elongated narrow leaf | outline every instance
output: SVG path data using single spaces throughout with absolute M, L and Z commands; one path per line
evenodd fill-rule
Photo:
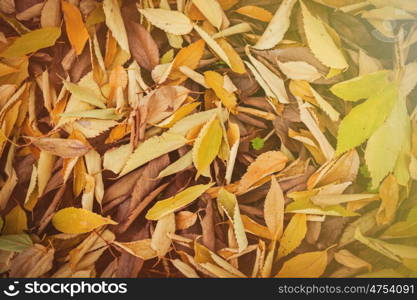
M 172 197 L 159 201 L 147 212 L 146 217 L 149 220 L 158 220 L 167 215 L 189 204 L 195 200 L 205 192 L 209 188 L 214 184 L 208 184 L 206 185 L 196 185 L 188 188 Z
M 255 46 L 256 49 L 264 50 L 272 48 L 280 42 L 283 38 L 290 25 L 290 18 L 292 10 L 294 6 L 297 2 L 297 0 L 284 0 L 280 5 L 271 21 L 268 25 L 263 34 Z
M 238 203 L 235 195 L 222 188 L 218 194 L 218 201 L 232 223 L 233 224 L 234 232 L 239 248 L 239 252 L 243 251 L 248 245 L 248 241 L 245 232 L 239 209 Z
M 201 130 L 197 138 L 194 143 L 194 146 L 192 152 L 193 162 L 198 172 L 197 176 L 206 172 L 217 155 L 219 151 L 222 138 L 222 130 L 219 119 L 215 118 L 207 123 Z

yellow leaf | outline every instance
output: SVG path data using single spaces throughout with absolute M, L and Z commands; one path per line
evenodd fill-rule
M 27 224 L 27 217 L 25 211 L 18 205 L 17 204 L 5 217 L 5 224 L 3 228 L 2 234 L 6 235 L 9 234 L 19 234 L 28 229 Z
M 144 260 L 148 260 L 154 258 L 158 256 L 156 251 L 151 247 L 151 239 L 143 239 L 145 240 L 140 240 L 136 241 L 121 243 L 123 242 L 114 242 L 114 244 L 120 247 L 125 250 L 132 255 L 140 258 Z
M 194 146 L 192 152 L 193 162 L 197 170 L 197 177 L 204 172 L 210 168 L 210 165 L 216 157 L 219 151 L 222 139 L 222 130 L 220 122 L 216 117 L 210 121 L 206 123 L 200 132 L 194 143 Z
M 195 259 L 194 257 L 195 262 L 201 266 L 206 269 L 217 277 L 224 278 L 247 277 L 236 268 L 216 254 L 205 247 L 196 242 L 194 244 Z
M 129 47 L 127 35 L 123 20 L 121 14 L 120 8 L 118 0 L 103 0 L 103 12 L 104 10 L 106 24 L 111 31 L 112 35 L 119 45 L 125 52 L 129 53 Z
M 383 181 L 380 187 L 379 194 L 381 200 L 381 204 L 377 213 L 376 218 L 378 225 L 386 225 L 390 223 L 394 219 L 399 201 L 399 186 L 394 175 L 391 174 Z
M 152 235 L 151 246 L 157 253 L 160 258 L 164 257 L 168 252 L 170 248 L 171 244 L 171 238 L 169 238 L 169 235 L 175 233 L 175 217 L 174 213 L 170 213 L 159 219 Z
M 204 125 L 208 121 L 212 119 L 214 115 L 219 115 L 221 115 L 221 119 L 225 118 L 227 113 L 226 110 L 222 109 L 220 114 L 219 113 L 219 109 L 212 109 L 208 110 L 195 113 L 190 115 L 179 121 L 172 127 L 168 131 L 169 133 L 178 134 L 184 136 L 186 136 L 189 131 L 193 128 L 197 126 Z
M 95 181 L 94 177 L 89 174 L 84 174 L 85 176 L 85 182 L 83 194 L 81 198 L 81 200 L 82 208 L 86 210 L 91 211 L 93 210 L 94 194 L 95 185 Z
M 229 59 L 231 65 L 231 69 L 235 72 L 241 74 L 245 73 L 246 71 L 244 64 L 240 56 L 236 51 L 225 39 L 221 38 L 216 40 L 219 45 L 223 50 L 226 54 Z
M 118 224 L 110 219 L 97 214 L 87 210 L 81 208 L 69 207 L 60 210 L 53 216 L 52 221 L 53 226 L 58 230 L 64 233 L 73 234 L 87 233 L 104 225 L 108 224 L 113 225 Z
M 246 53 L 250 60 L 253 65 L 252 65 L 247 62 L 245 62 L 252 72 L 255 78 L 258 82 L 260 86 L 264 89 L 266 96 L 273 99 L 277 99 L 282 104 L 289 103 L 288 96 L 285 87 L 284 81 L 261 62 L 251 55 L 248 47 L 246 47 Z
M 218 0 L 219 3 L 223 10 L 225 10 L 225 11 L 230 9 L 231 8 L 241 0 Z
M 188 188 L 169 198 L 159 201 L 147 212 L 146 217 L 149 220 L 158 220 L 167 215 L 189 204 L 202 195 L 205 191 L 215 184 L 213 183 L 205 185 L 196 185 Z
M 327 250 L 321 251 L 309 252 L 298 255 L 290 259 L 284 263 L 281 269 L 275 277 L 298 278 L 296 277 L 307 278 L 317 278 L 321 276 L 324 272 L 327 266 L 328 259 L 327 254 Z
M 292 10 L 297 0 L 284 0 L 279 7 L 275 13 L 271 21 L 262 35 L 255 46 L 256 49 L 264 50 L 272 48 L 280 42 L 281 42 L 290 25 L 290 18 Z
M 271 185 L 267 195 L 265 199 L 264 206 L 264 216 L 265 222 L 271 234 L 275 236 L 276 235 L 278 240 L 281 236 L 283 231 L 284 213 L 284 209 L 285 199 L 282 190 L 275 177 L 273 175 L 271 178 Z
M 94 150 L 90 150 L 84 157 L 88 172 L 88 174 L 92 176 L 94 180 L 94 186 L 93 184 L 94 189 L 91 191 L 97 201 L 100 205 L 103 198 L 104 192 L 104 187 L 102 175 L 102 167 L 101 169 L 102 162 L 100 154 Z
M 312 82 L 322 77 L 322 74 L 312 65 L 306 62 L 302 61 L 291 61 L 283 63 L 278 61 L 278 65 L 280 69 L 289 79 L 296 80 L 306 80 Z
M 307 230 L 307 214 L 295 214 L 290 221 L 285 230 L 280 241 L 280 245 L 278 251 L 278 257 L 281 258 L 289 254 L 299 246 L 304 238 L 306 234 Z
M 231 64 L 229 59 L 227 55 L 217 42 L 204 30 L 198 26 L 194 24 L 194 28 L 200 36 L 209 46 L 215 53 L 218 57 L 224 61 L 231 68 Z
M 35 52 L 40 49 L 49 47 L 54 45 L 57 40 L 61 34 L 61 29 L 58 27 L 48 27 L 40 29 L 34 30 L 28 33 L 24 34 L 15 40 L 10 46 L 0 53 L 0 57 L 10 58 L 15 57 L 19 57 L 30 53 Z
M 217 0 L 192 0 L 193 3 L 198 9 L 207 19 L 210 23 L 219 29 L 221 27 L 223 19 L 223 11 L 220 5 Z
M 220 99 L 225 107 L 233 111 L 235 108 L 237 104 L 236 97 L 234 93 L 229 92 L 223 87 L 224 85 L 224 77 L 218 73 L 214 71 L 207 71 L 204 73 L 205 81 L 206 85 L 213 89 L 216 94 Z
M 86 43 L 89 38 L 88 32 L 85 26 L 80 12 L 78 8 L 72 4 L 68 2 L 62 0 L 61 2 L 65 20 L 66 26 L 66 32 L 69 40 L 71 44 L 75 50 L 77 55 L 80 55 Z
M 145 8 L 147 9 L 138 9 L 146 18 L 151 24 L 169 33 L 177 35 L 184 35 L 190 33 L 193 28 L 191 21 L 182 13 L 178 11 L 174 11 L 163 9 Z
M 181 156 L 178 160 L 171 164 L 160 172 L 158 176 L 158 178 L 162 178 L 179 172 L 191 166 L 193 162 L 192 159 L 192 151 L 188 151 L 186 155 Z
M 186 47 L 181 49 L 176 56 L 173 62 L 172 68 L 168 78 L 174 82 L 175 84 L 179 84 L 186 80 L 187 76 L 180 72 L 179 68 L 182 66 L 186 66 L 193 70 L 197 67 L 204 53 L 205 44 L 204 40 L 200 39 Z
M 81 193 L 86 183 L 85 180 L 86 168 L 84 163 L 84 159 L 82 157 L 80 158 L 79 158 L 75 164 L 73 172 L 73 193 L 75 197 L 78 197 Z
M 72 95 L 82 101 L 101 108 L 106 108 L 106 99 L 99 93 L 101 92 L 96 92 L 96 91 L 87 87 L 75 84 L 67 81 L 63 81 L 63 83 L 66 89 L 71 92 Z
M 175 259 L 171 260 L 172 264 L 183 274 L 188 278 L 200 278 L 194 269 L 179 259 Z
M 241 7 L 234 12 L 236 12 L 245 16 L 261 21 L 266 22 L 270 22 L 273 16 L 270 12 L 260 7 L 251 5 Z
M 274 237 L 270 232 L 268 228 L 256 222 L 245 215 L 242 215 L 241 217 L 245 230 L 246 231 L 259 237 L 268 239 L 270 240 L 274 240 Z
M 184 137 L 178 134 L 174 134 L 169 132 L 166 132 L 160 136 L 156 136 L 148 139 L 144 142 L 140 144 L 132 154 L 131 153 L 126 163 L 120 173 L 120 177 L 143 165 L 151 160 L 171 151 L 175 150 L 185 145 L 187 141 Z
M 39 172 L 38 181 L 38 192 L 39 196 L 42 196 L 45 188 L 52 174 L 53 167 L 56 159 L 53 155 L 45 151 L 41 151 L 39 160 L 38 165 L 38 174 Z
M 0 62 L 0 77 L 3 76 L 13 73 L 17 72 L 20 70 L 16 68 L 15 68 L 4 63 Z
M 244 193 L 254 184 L 258 181 L 265 177 L 281 170 L 284 168 L 288 159 L 282 152 L 278 151 L 270 151 L 261 154 L 248 168 L 246 172 L 242 177 L 239 184 L 238 189 L 238 194 Z
M 25 199 L 24 204 L 25 209 L 32 211 L 35 206 L 40 195 L 38 192 L 38 171 L 36 167 L 37 166 L 33 166 L 29 185 L 26 195 Z M 41 153 L 43 152 L 45 151 L 41 151 Z
M 227 161 L 227 165 L 226 169 L 225 178 L 227 184 L 230 184 L 232 178 L 233 172 L 239 146 L 240 140 L 240 132 L 239 127 L 236 123 L 229 122 L 229 125 L 227 131 L 227 136 L 228 144 L 230 145 L 230 149 L 229 154 Z
M 191 113 L 196 108 L 201 104 L 197 102 L 192 102 L 194 103 L 189 103 L 184 105 L 175 111 L 171 116 L 160 123 L 156 125 L 156 126 L 164 128 L 171 128 L 175 123 Z
M 215 39 L 229 36 L 239 34 L 248 32 L 252 30 L 252 28 L 250 24 L 243 22 L 229 27 L 212 35 L 212 38 Z
M 97 109 L 77 111 L 62 113 L 60 115 L 61 117 L 68 118 L 70 117 L 78 119 L 84 118 L 93 119 L 98 119 L 96 120 L 89 120 L 89 122 L 99 121 L 100 120 L 107 121 L 111 123 L 107 124 L 106 130 L 110 127 L 116 126 L 115 125 L 115 123 L 111 121 L 114 120 L 119 120 L 124 115 L 117 114 L 115 108 L 109 108 L 107 109 Z M 91 131 L 92 130 L 97 130 L 97 128 L 99 124 L 95 124 L 91 127 L 91 122 L 86 124 L 90 124 Z
M 345 69 L 349 66 L 343 54 L 332 37 L 329 33 L 326 27 L 322 21 L 311 14 L 311 13 L 303 2 L 301 2 L 304 31 L 307 39 L 308 45 L 311 50 L 316 57 L 325 65 L 331 68 L 338 69 Z
M 219 203 L 232 223 L 233 224 L 234 232 L 240 253 L 241 252 L 246 249 L 248 245 L 248 241 L 246 236 L 245 231 L 241 217 L 238 203 L 235 195 L 229 192 L 225 188 L 221 188 L 218 193 L 218 197 L 217 199 Z

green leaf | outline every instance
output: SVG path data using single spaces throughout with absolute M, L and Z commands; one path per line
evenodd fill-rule
M 368 142 L 365 153 L 365 160 L 372 179 L 372 184 L 373 188 L 376 188 L 385 176 L 394 169 L 396 163 L 402 148 L 406 139 L 410 137 L 410 133 L 411 129 L 406 105 L 404 100 L 396 102 L 393 110 L 385 122 L 371 137 Z
M 21 252 L 30 247 L 33 245 L 32 241 L 29 236 L 29 235 L 22 233 L 23 234 L 18 234 L 6 235 L 0 236 L 0 248 L 1 250 L 17 252 Z
M 0 57 L 10 58 L 22 56 L 30 53 L 35 52 L 40 49 L 49 47 L 54 45 L 57 40 L 61 34 L 61 29 L 58 27 L 45 27 L 45 28 L 34 30 L 28 33 L 24 34 L 18 38 L 6 49 L 1 53 L 0 52 Z
M 251 142 L 252 148 L 256 150 L 261 150 L 264 146 L 264 140 L 262 139 L 263 138 L 257 137 L 251 140 Z
M 379 90 L 383 88 L 388 82 L 389 71 L 379 71 L 379 72 L 368 74 L 361 76 L 342 82 L 338 83 L 331 87 L 330 91 L 335 95 L 340 98 L 347 101 L 357 101 L 361 99 L 367 99 L 373 95 Z
M 353 108 L 349 114 L 344 118 L 340 124 L 338 134 L 336 155 L 341 154 L 351 149 L 360 145 L 368 139 L 383 123 L 392 110 L 394 104 L 398 97 L 398 88 L 395 82 L 387 85 L 378 93 L 372 96 L 365 102 Z

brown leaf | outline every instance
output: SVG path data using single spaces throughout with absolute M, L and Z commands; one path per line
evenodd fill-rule
M 39 278 L 51 269 L 55 250 L 51 247 L 45 247 L 40 244 L 34 244 L 32 247 L 26 250 L 19 254 L 12 260 L 10 274 L 11 277 Z
M 155 41 L 150 34 L 143 25 L 127 19 L 125 19 L 125 23 L 128 37 L 129 47 L 132 55 L 139 65 L 144 68 L 150 71 L 157 65 L 159 64 L 159 51 L 158 46 Z

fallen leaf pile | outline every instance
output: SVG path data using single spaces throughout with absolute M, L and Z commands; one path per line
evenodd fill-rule
M 0 5 L 0 275 L 4 277 L 417 277 L 417 97 L 417 0 L 3 0 Z

